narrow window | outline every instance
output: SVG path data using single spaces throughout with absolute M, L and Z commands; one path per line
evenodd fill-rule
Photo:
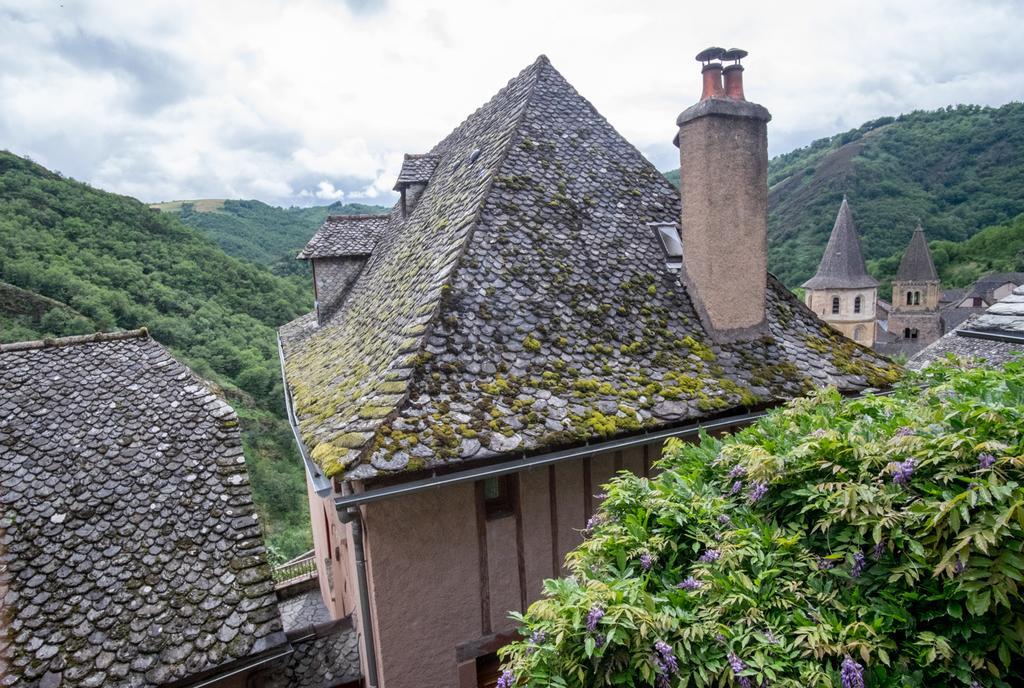
M 914 305 L 920 305 L 920 292 L 915 291 L 914 294 Z
M 908 291 L 906 294 L 906 305 L 912 305 L 912 292 Z
M 983 299 L 980 297 L 973 297 L 972 302 L 972 307 L 978 308 L 983 307 Z
M 860 313 L 861 309 L 862 297 L 858 295 L 854 301 L 854 313 Z
M 832 314 L 838 314 L 840 311 L 840 300 L 838 296 L 834 296 L 832 300 Z
M 516 475 L 508 475 L 484 480 L 484 501 L 486 517 L 489 520 L 501 518 L 512 515 L 514 511 L 513 500 L 517 477 Z
M 911 336 L 911 332 L 910 328 L 905 328 L 904 331 L 904 338 L 908 340 Z
M 918 337 L 918 330 L 916 329 L 911 329 L 910 334 L 910 338 L 913 339 L 917 339 Z

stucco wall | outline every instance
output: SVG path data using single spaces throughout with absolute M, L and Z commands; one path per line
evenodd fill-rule
M 721 335 L 729 330 L 742 330 L 762 326 L 764 321 L 767 266 L 766 242 L 767 200 L 767 164 L 766 121 L 752 117 L 709 115 L 689 120 L 680 127 L 679 138 L 682 212 L 680 229 L 683 248 L 683 268 L 681 276 L 703 319 Z
M 391 688 L 453 685 L 456 679 L 455 649 L 458 644 L 481 636 L 480 581 L 474 484 L 464 483 L 445 488 L 374 503 L 364 507 L 366 529 L 365 536 L 371 591 L 371 607 L 376 633 L 381 687 Z
M 585 471 L 589 462 L 591 494 L 612 477 L 617 461 L 611 453 L 519 473 L 520 530 L 515 515 L 484 521 L 487 575 L 481 574 L 476 485 L 470 482 L 364 505 L 367 556 L 380 671 L 380 684 L 386 688 L 459 685 L 458 653 L 463 654 L 463 678 L 473 675 L 471 655 L 478 644 L 480 654 L 490 650 L 486 641 L 515 630 L 507 613 L 522 610 L 519 554 L 521 550 L 527 604 L 539 598 L 543 579 L 564 573 L 553 569 L 556 561 L 560 567 L 566 553 L 582 541 L 582 532 L 589 514 L 585 510 Z M 623 468 L 643 473 L 643 449 L 639 447 L 622 452 L 619 462 Z M 556 523 L 552 524 L 550 483 L 554 473 Z M 490 609 L 486 623 L 482 617 L 484 588 Z M 649 449 L 652 462 L 660 453 L 660 445 Z M 595 509 L 598 499 L 589 500 Z

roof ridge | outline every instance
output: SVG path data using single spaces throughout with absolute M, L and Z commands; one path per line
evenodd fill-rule
M 150 338 L 146 326 L 138 329 L 112 332 L 98 332 L 86 335 L 78 335 L 55 338 L 46 338 L 39 340 L 30 340 L 5 344 L 0 344 L 0 353 L 62 347 L 81 344 L 117 341 L 137 338 L 142 339 Z
M 865 288 L 876 287 L 879 283 L 868 274 L 861 247 L 859 234 L 845 193 L 843 198 L 827 243 L 815 274 L 800 286 L 809 289 L 847 288 Z
M 939 279 L 921 223 L 918 221 L 899 264 L 896 275 L 896 281 L 938 281 Z
M 374 219 L 380 219 L 387 220 L 389 217 L 389 213 L 368 213 L 366 214 L 350 214 L 328 215 L 324 220 L 341 221 L 352 221 Z

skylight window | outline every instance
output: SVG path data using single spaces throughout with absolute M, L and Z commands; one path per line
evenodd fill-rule
M 661 248 L 666 261 L 666 268 L 673 271 L 680 270 L 682 262 L 682 243 L 675 223 L 648 223 Z

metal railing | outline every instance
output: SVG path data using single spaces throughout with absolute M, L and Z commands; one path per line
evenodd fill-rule
M 272 574 L 275 585 L 279 587 L 304 581 L 317 576 L 317 571 L 314 551 L 311 550 L 281 565 L 275 566 L 272 570 Z

